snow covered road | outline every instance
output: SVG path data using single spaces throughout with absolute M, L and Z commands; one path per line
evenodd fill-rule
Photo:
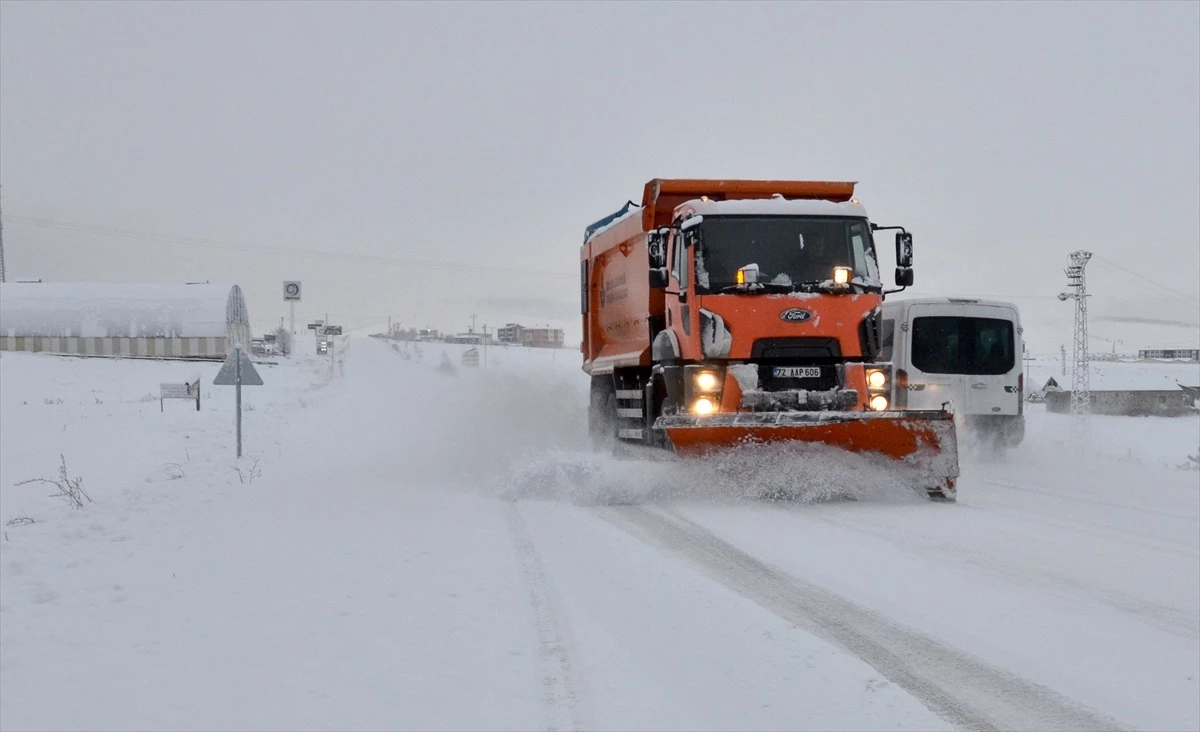
M 585 442 L 586 383 L 572 353 L 494 349 L 487 370 L 463 369 L 453 345 L 402 346 L 352 337 L 333 359 L 306 358 L 262 370 L 267 385 L 248 392 L 247 459 L 235 464 L 231 450 L 232 394 L 212 386 L 202 413 L 158 408 L 143 395 L 179 365 L 0 355 L 0 518 L 9 525 L 0 547 L 0 728 L 7 729 L 1179 729 L 1200 729 L 1200 475 L 1171 466 L 1179 445 L 1200 445 L 1200 419 L 1134 419 L 1100 426 L 1129 432 L 1127 453 L 1068 458 L 1059 446 L 1068 425 L 1056 415 L 1031 413 L 1030 441 L 1004 459 L 965 463 L 958 504 L 944 506 L 889 487 L 888 474 L 866 459 L 842 464 L 825 452 L 774 461 L 770 468 L 805 472 L 812 502 L 767 502 L 745 498 L 747 490 L 771 478 L 747 464 L 697 465 L 593 453 Z M 60 453 L 88 485 L 94 502 L 77 511 L 18 481 L 54 472 Z M 848 497 L 831 490 L 848 474 L 855 483 Z M 456 369 L 438 370 L 443 350 Z

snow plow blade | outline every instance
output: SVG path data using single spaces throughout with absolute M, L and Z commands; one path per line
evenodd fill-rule
M 955 427 L 952 413 L 941 411 L 911 411 L 907 412 L 797 412 L 721 414 L 705 416 L 663 416 L 654 425 L 664 430 L 675 452 L 684 455 L 695 455 L 748 445 L 795 441 L 809 443 L 821 443 L 855 452 L 878 453 L 920 470 L 929 476 L 928 491 L 931 498 L 954 499 L 955 480 L 960 475 Z

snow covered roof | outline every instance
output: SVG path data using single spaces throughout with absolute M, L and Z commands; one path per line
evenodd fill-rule
M 227 324 L 249 326 L 247 307 L 241 289 L 236 285 L 191 284 L 186 285 L 82 283 L 0 283 L 0 336 L 101 337 L 219 337 L 227 335 Z
M 718 201 L 706 201 L 695 200 L 688 202 L 699 215 L 767 215 L 784 216 L 788 215 L 805 216 L 868 217 L 863 205 L 851 201 L 838 203 L 826 200 L 788 200 L 780 198 L 768 198 L 764 199 L 745 199 Z
M 1019 309 L 1015 303 L 1005 301 L 981 298 L 969 297 L 925 296 L 912 296 L 908 297 L 895 297 L 885 300 L 884 310 L 894 309 L 899 306 L 905 305 L 909 306 L 920 304 L 949 305 L 980 305 L 992 307 L 1006 307 L 1015 310 Z
M 1173 391 L 1182 386 L 1200 386 L 1200 364 L 1194 363 L 1094 362 L 1089 363 L 1089 391 Z M 1069 363 L 1066 376 L 1061 374 L 1061 363 L 1057 361 L 1029 362 L 1029 379 L 1033 387 L 1041 389 L 1051 376 L 1062 390 L 1071 390 L 1073 381 Z

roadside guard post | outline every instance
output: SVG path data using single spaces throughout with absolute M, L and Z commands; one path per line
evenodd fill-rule
M 237 458 L 242 457 L 242 408 L 241 386 L 263 385 L 263 380 L 240 344 L 236 344 L 214 379 L 213 385 L 234 385 L 236 392 L 236 414 Z

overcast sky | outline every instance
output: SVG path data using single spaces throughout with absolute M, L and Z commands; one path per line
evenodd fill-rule
M 1058 302 L 1068 252 L 1084 247 L 1098 254 L 1089 267 L 1094 336 L 1121 340 L 1123 349 L 1200 340 L 1200 3 L 692 3 L 306 2 L 34 3 L 6 0 L 0 4 L 0 173 L 8 278 L 122 282 L 234 281 L 244 288 L 256 329 L 280 322 L 284 278 L 304 281 L 298 321 L 325 314 L 354 328 L 387 319 L 464 331 L 470 321 L 562 324 L 578 342 L 578 252 L 584 227 L 634 198 L 652 177 L 853 179 L 873 221 L 907 226 L 915 236 L 916 294 L 962 294 L 1012 299 L 1022 307 L 1030 349 L 1070 348 L 1071 304 Z M 1188 327 L 1113 322 L 1121 317 L 1184 322 Z

